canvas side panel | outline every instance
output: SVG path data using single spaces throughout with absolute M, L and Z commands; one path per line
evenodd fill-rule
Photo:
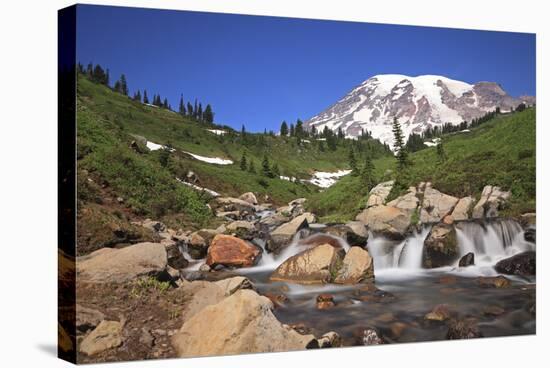
M 76 316 L 75 299 L 76 295 L 75 286 L 76 208 L 76 161 L 75 157 L 76 129 L 75 113 L 76 109 L 76 5 L 58 11 L 58 354 L 60 358 L 76 364 L 76 331 L 75 322 Z

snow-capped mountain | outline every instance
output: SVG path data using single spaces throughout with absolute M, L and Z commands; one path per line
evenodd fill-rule
M 305 122 L 305 127 L 310 130 L 313 125 L 320 132 L 325 126 L 336 132 L 340 127 L 347 136 L 352 137 L 360 135 L 363 129 L 371 133 L 373 137 L 391 145 L 393 141 L 391 126 L 394 118 L 398 119 L 406 136 L 424 131 L 427 127 L 447 123 L 458 124 L 464 121 L 469 121 L 499 107 L 503 113 L 523 102 L 534 104 L 534 97 L 524 96 L 518 99 L 511 97 L 495 82 L 481 82 L 470 84 L 435 75 L 426 75 L 411 77 L 404 75 L 388 74 L 386 75 L 377 75 L 363 82 L 332 106 Z

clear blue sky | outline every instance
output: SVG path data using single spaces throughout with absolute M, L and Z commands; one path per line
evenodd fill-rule
M 243 123 L 249 131 L 277 130 L 283 120 L 293 122 L 298 118 L 306 120 L 335 102 L 361 82 L 376 74 L 404 74 L 408 75 L 435 74 L 467 82 L 492 81 L 500 83 L 507 92 L 514 96 L 525 94 L 535 95 L 535 34 L 479 31 L 328 21 L 130 8 L 90 6 L 79 6 L 77 18 L 77 59 L 85 65 L 89 62 L 98 63 L 109 68 L 112 81 L 125 72 L 131 93 L 138 89 L 146 89 L 150 97 L 155 93 L 168 98 L 173 107 L 177 109 L 180 93 L 187 100 L 199 99 L 203 104 L 212 103 L 217 122 L 239 128 Z

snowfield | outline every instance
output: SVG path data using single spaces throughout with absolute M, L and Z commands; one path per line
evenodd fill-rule
M 182 152 L 187 154 L 200 161 L 201 161 L 213 164 L 224 165 L 229 165 L 234 164 L 232 160 L 215 157 L 207 157 L 194 154 L 186 151 L 182 151 Z
M 352 170 L 341 170 L 334 172 L 326 172 L 316 171 L 313 175 L 309 182 L 319 187 L 323 188 L 327 188 L 333 185 L 342 177 L 351 173 Z
M 218 197 L 221 195 L 220 194 L 212 190 L 205 188 L 199 186 L 182 180 L 178 178 L 176 178 L 176 180 L 183 184 L 192 188 L 199 191 L 208 193 L 210 195 L 213 197 Z
M 225 135 L 226 133 L 226 131 L 217 129 L 205 129 L 208 131 L 216 135 Z

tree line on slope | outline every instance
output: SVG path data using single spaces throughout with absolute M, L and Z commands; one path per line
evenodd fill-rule
M 143 96 L 139 89 L 130 97 L 127 81 L 125 74 L 121 74 L 120 78 L 116 81 L 111 88 L 109 69 L 104 69 L 101 65 L 89 63 L 86 68 L 80 63 L 78 63 L 77 71 L 86 76 L 93 82 L 104 85 L 116 92 L 131 98 L 133 100 L 144 104 L 151 105 L 173 111 L 172 107 L 167 98 L 161 98 L 161 94 L 154 94 L 151 100 L 150 100 L 146 90 L 143 90 Z M 193 119 L 200 122 L 204 122 L 212 124 L 214 121 L 214 113 L 211 105 L 207 104 L 203 109 L 203 104 L 195 99 L 194 105 L 189 102 L 185 103 L 182 93 L 180 99 L 178 113 L 183 116 Z

